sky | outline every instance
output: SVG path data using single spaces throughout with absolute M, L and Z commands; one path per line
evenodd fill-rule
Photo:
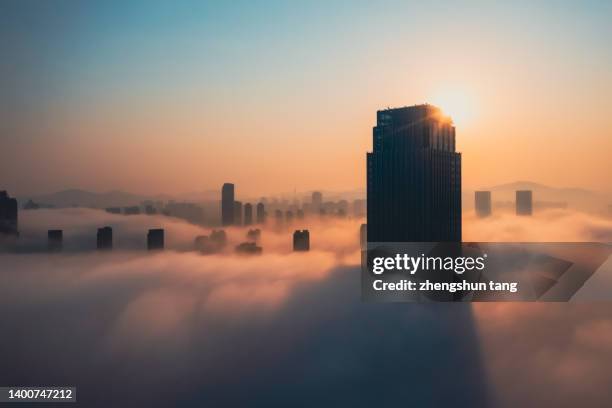
M 225 182 L 234 182 L 241 194 L 263 195 L 272 193 L 318 189 L 341 191 L 365 188 L 365 153 L 371 149 L 371 134 L 378 109 L 431 102 L 439 105 L 455 119 L 458 149 L 463 153 L 463 187 L 481 188 L 524 179 L 559 187 L 580 187 L 611 192 L 612 110 L 611 2 L 514 2 L 505 5 L 488 2 L 361 2 L 357 1 L 259 2 L 148 1 L 144 2 L 2 1 L 0 13 L 0 187 L 15 195 L 45 193 L 70 188 L 104 191 L 118 189 L 141 193 L 176 193 L 217 189 Z

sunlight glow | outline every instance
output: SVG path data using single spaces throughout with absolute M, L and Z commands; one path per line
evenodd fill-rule
M 432 104 L 440 107 L 445 114 L 451 117 L 456 127 L 464 127 L 468 125 L 473 121 L 475 113 L 475 103 L 470 93 L 462 89 L 456 88 L 449 88 L 435 93 L 431 99 Z

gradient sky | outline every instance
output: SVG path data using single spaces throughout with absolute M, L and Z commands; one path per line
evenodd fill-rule
M 144 193 L 175 193 L 219 188 L 224 181 L 236 182 L 239 195 L 317 189 L 349 190 L 365 188 L 365 154 L 370 148 L 376 109 L 430 102 L 437 103 L 456 119 L 459 150 L 463 153 L 463 179 L 465 188 L 479 188 L 521 179 L 559 186 L 572 186 L 611 191 L 612 157 L 612 2 L 518 2 L 514 4 L 418 2 L 260 2 L 144 1 L 140 2 L 4 1 L 0 5 L 0 187 L 18 195 L 40 193 L 75 187 L 99 191 L 118 189 Z

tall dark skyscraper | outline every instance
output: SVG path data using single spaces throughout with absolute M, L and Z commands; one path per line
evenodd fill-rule
M 486 217 L 490 216 L 492 212 L 491 199 L 491 191 L 475 191 L 475 210 L 478 217 Z
M 450 118 L 445 116 L 438 107 L 430 105 L 418 105 L 409 107 L 382 110 L 377 112 L 377 123 L 373 130 L 373 151 L 367 154 L 367 237 L 369 242 L 461 242 L 461 154 L 455 151 L 455 128 Z
M 533 212 L 533 195 L 531 190 L 517 190 L 516 193 L 516 215 L 525 215 L 530 216 Z
M 0 191 L 0 234 L 13 235 L 18 235 L 18 204 L 16 199 L 10 197 L 6 191 Z
M 113 237 L 112 228 L 108 226 L 97 229 L 97 249 L 102 250 L 108 250 L 112 249 L 113 245 Z
M 247 202 L 244 206 L 244 225 L 251 225 L 253 222 L 253 209 L 252 204 L 248 203 Z
M 310 247 L 309 236 L 309 230 L 296 230 L 293 235 L 293 251 L 309 251 Z
M 48 230 L 48 250 L 54 252 L 60 252 L 63 248 L 63 230 Z
M 263 202 L 261 202 L 257 204 L 256 209 L 256 215 L 257 223 L 260 224 L 261 224 L 265 222 L 265 207 Z
M 225 183 L 222 187 L 222 200 L 221 204 L 222 220 L 222 225 L 232 225 L 234 222 L 234 184 L 229 183 Z
M 243 207 L 242 202 L 238 201 L 234 201 L 234 225 L 238 226 L 242 225 L 243 217 Z
M 147 250 L 159 250 L 164 249 L 164 229 L 149 229 L 147 236 Z

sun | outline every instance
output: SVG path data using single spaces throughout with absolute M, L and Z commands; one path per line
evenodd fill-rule
M 473 98 L 469 92 L 458 88 L 451 88 L 442 90 L 434 94 L 431 99 L 432 104 L 442 109 L 445 114 L 451 117 L 456 127 L 463 127 L 469 125 L 473 120 L 475 112 L 475 104 Z

